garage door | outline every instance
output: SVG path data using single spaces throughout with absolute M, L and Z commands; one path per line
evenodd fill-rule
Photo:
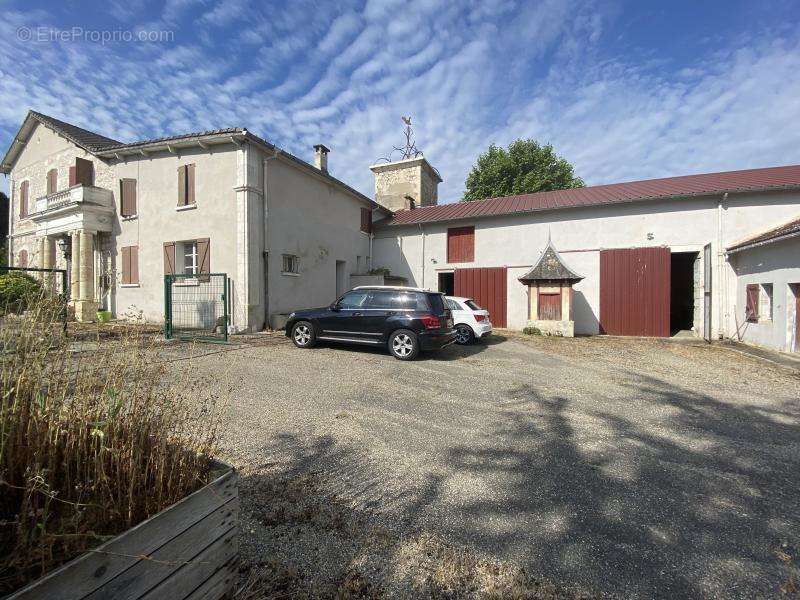
M 670 336 L 670 250 L 666 248 L 630 248 L 600 251 L 600 332 L 613 335 L 650 336 Z
M 494 326 L 501 327 L 506 327 L 507 291 L 507 269 L 503 267 L 496 267 L 492 268 L 478 268 L 456 269 L 454 277 L 454 296 L 473 298 L 482 308 L 489 311 L 491 320 Z

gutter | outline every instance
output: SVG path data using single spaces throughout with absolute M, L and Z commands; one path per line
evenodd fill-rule
M 425 289 L 425 244 L 426 240 L 425 231 L 421 222 L 418 226 L 420 231 L 421 237 L 422 246 L 421 259 L 421 269 L 422 267 L 421 276 L 421 283 L 419 287 Z
M 717 206 L 718 223 L 717 240 L 717 265 L 719 276 L 720 291 L 718 303 L 718 315 L 719 313 L 717 338 L 721 340 L 724 336 L 724 330 L 729 318 L 727 299 L 728 276 L 725 268 L 727 260 L 723 244 L 723 204 L 727 202 L 729 192 L 725 192 L 718 201 Z M 712 282 L 712 291 L 714 286 Z
M 800 236 L 800 230 L 770 238 L 732 248 L 725 251 L 726 255 L 734 254 L 743 251 L 763 246 L 772 243 L 782 241 Z

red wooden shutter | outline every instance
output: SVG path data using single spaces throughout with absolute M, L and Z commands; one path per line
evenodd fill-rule
M 447 259 L 448 263 L 474 262 L 474 227 L 470 226 L 469 227 L 451 228 L 447 230 Z
M 129 267 L 130 279 L 130 283 L 135 284 L 139 284 L 138 261 L 138 246 L 130 246 Z
M 164 275 L 170 275 L 175 273 L 175 252 L 176 242 L 164 242 L 163 246 L 164 262 Z
M 20 199 L 19 214 L 20 218 L 25 218 L 28 214 L 28 209 L 29 181 L 23 181 L 20 185 Z
M 538 298 L 538 320 L 546 320 L 561 321 L 561 314 L 562 300 L 560 292 L 550 293 L 544 293 L 540 292 Z
M 130 247 L 123 247 L 121 252 L 122 272 L 122 284 L 131 284 L 130 261 Z
M 28 266 L 28 254 L 27 250 L 23 249 L 19 251 L 18 266 L 24 268 Z
M 94 185 L 94 176 L 93 161 L 88 160 L 77 157 L 75 165 L 75 175 L 76 183 L 85 186 L 90 186 Z
M 120 194 L 121 198 L 120 203 L 121 216 L 133 216 L 137 214 L 136 181 L 135 179 L 120 179 Z
M 71 187 L 75 185 L 77 185 L 77 176 L 76 167 L 73 165 L 69 167 L 69 169 L 68 186 Z
M 187 186 L 186 167 L 181 165 L 178 169 L 178 206 L 185 206 L 187 202 L 187 198 L 186 189 Z
M 186 166 L 186 204 L 189 205 L 195 204 L 195 164 L 190 164 Z
M 759 302 L 760 290 L 758 284 L 748 284 L 746 288 L 746 320 L 749 322 L 757 322 L 759 314 Z
M 367 233 L 371 233 L 372 229 L 372 210 L 367 208 L 361 207 L 361 220 L 360 231 Z
M 57 191 L 57 169 L 50 169 L 47 174 L 47 195 L 52 194 Z

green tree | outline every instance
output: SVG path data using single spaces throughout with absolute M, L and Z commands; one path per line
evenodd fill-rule
M 506 150 L 492 144 L 486 152 L 480 155 L 467 178 L 465 185 L 466 189 L 462 201 L 468 201 L 512 195 L 581 187 L 585 186 L 583 180 L 574 174 L 573 166 L 563 158 L 557 155 L 550 144 L 542 146 L 533 139 L 519 139 L 511 143 Z

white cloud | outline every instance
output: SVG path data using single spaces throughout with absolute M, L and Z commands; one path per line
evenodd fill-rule
M 20 43 L 14 36 L 19 25 L 48 25 L 49 13 L 6 11 L 0 25 L 0 126 L 6 148 L 29 107 L 123 140 L 229 126 L 243 126 L 310 160 L 312 144 L 322 142 L 332 148 L 331 167 L 334 174 L 371 196 L 374 182 L 367 167 L 402 141 L 401 115 L 413 115 L 418 145 L 446 179 L 439 193 L 444 201 L 458 200 L 470 166 L 491 141 L 504 145 L 521 136 L 552 142 L 589 183 L 800 162 L 794 127 L 800 117 L 800 37 L 789 28 L 729 39 L 708 39 L 706 53 L 675 67 L 660 55 L 603 55 L 603 39 L 612 28 L 608 14 L 593 6 L 562 0 L 451 3 L 439 0 L 370 1 L 363 7 L 298 0 L 279 10 L 269 5 L 234 0 L 215 6 L 204 0 L 170 0 L 151 26 L 176 28 L 175 44 Z M 114 11 L 121 20 L 134 5 L 116 2 Z M 215 37 L 215 30 L 230 25 L 223 36 Z

